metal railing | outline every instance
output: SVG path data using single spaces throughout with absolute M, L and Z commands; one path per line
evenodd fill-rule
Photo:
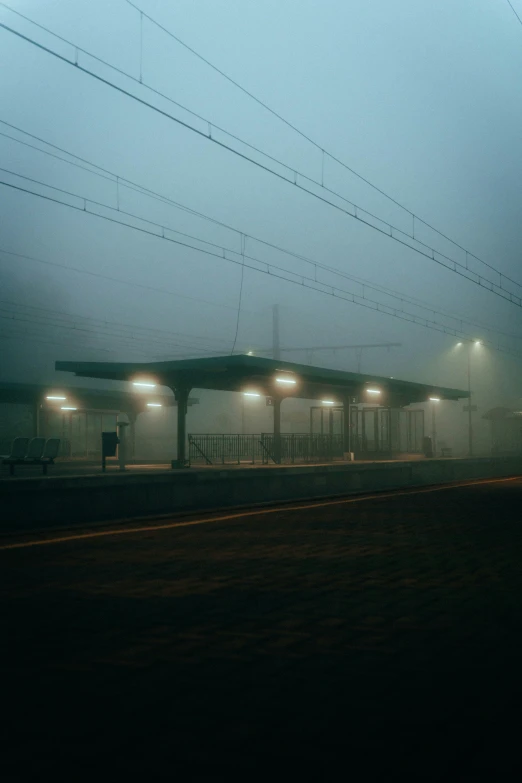
M 188 436 L 190 463 L 221 464 L 240 464 L 244 462 L 252 464 L 267 464 L 276 462 L 276 442 L 273 434 L 262 433 L 249 435 L 235 434 L 201 434 Z M 280 434 L 280 458 L 282 463 L 304 463 L 318 461 L 330 461 L 343 458 L 343 435 L 317 434 Z
M 202 462 L 208 464 L 238 464 L 242 462 L 259 463 L 263 461 L 263 450 L 261 444 L 261 435 L 225 434 L 221 435 L 213 434 L 203 434 L 193 435 L 189 434 L 188 438 L 189 448 L 189 463 Z

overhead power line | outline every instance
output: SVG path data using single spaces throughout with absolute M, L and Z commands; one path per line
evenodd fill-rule
M 0 335 L 0 340 L 12 340 L 50 345 L 57 345 L 72 350 L 79 350 L 91 352 L 95 354 L 100 352 L 111 355 L 117 355 L 121 357 L 122 347 L 107 348 L 97 344 L 86 342 L 82 342 L 78 336 L 74 336 L 70 339 L 57 339 L 52 336 L 47 339 L 42 339 L 41 324 L 29 325 L 29 327 L 37 330 L 28 332 L 27 327 L 23 328 L 16 324 L 14 329 L 12 324 L 9 327 L 9 332 L 3 329 Z M 194 354 L 180 353 L 171 351 L 168 356 L 173 359 L 179 359 L 190 358 L 201 355 L 196 353 Z M 144 351 L 142 350 L 134 353 L 148 360 L 151 355 L 150 351 Z M 220 355 L 216 351 L 216 355 Z
M 57 319 L 50 310 L 48 314 L 38 312 L 30 313 L 19 310 L 11 310 L 0 306 L 0 320 L 5 327 L 14 328 L 23 336 L 27 331 L 22 331 L 22 323 L 30 328 L 38 327 L 38 336 L 50 336 L 42 334 L 42 329 L 47 330 L 52 334 L 56 330 L 65 332 L 70 344 L 105 351 L 114 352 L 114 347 L 119 351 L 132 349 L 144 356 L 150 356 L 152 351 L 164 351 L 168 349 L 171 355 L 181 358 L 196 356 L 219 355 L 225 354 L 225 349 L 216 350 L 216 347 L 210 348 L 199 345 L 195 346 L 179 340 L 165 341 L 134 336 L 106 328 L 102 325 L 77 323 L 76 317 L 69 313 L 71 321 Z M 102 344 L 91 341 L 95 339 L 102 339 L 106 341 Z M 45 308 L 32 308 L 36 310 L 45 310 Z M 111 346 L 109 350 L 107 343 Z
M 325 156 L 337 164 L 406 213 L 413 220 L 425 226 L 455 247 L 483 263 L 480 259 L 446 234 L 424 219 L 411 209 L 386 192 L 363 175 L 324 147 L 274 109 L 188 44 L 131 0 L 123 0 L 140 14 L 141 20 L 146 19 L 151 23 L 234 86 L 315 148 L 321 155 L 322 180 L 324 173 L 324 160 Z M 522 22 L 509 0 L 507 0 L 518 19 Z
M 480 321 L 465 319 L 460 316 L 407 294 L 394 290 L 360 277 L 344 272 L 299 253 L 294 252 L 254 235 L 248 234 L 237 228 L 198 211 L 169 197 L 145 187 L 103 167 L 49 142 L 1 119 L 0 123 L 9 127 L 67 156 L 66 158 L 7 134 L 0 134 L 11 140 L 70 165 L 77 166 L 74 160 L 82 161 L 80 168 L 94 175 L 113 183 L 118 187 L 128 187 L 134 191 L 226 229 L 237 235 L 241 246 L 248 239 L 310 265 L 314 271 L 314 277 L 317 281 L 317 269 L 323 270 L 340 278 L 354 282 L 363 287 L 363 296 L 366 288 L 398 301 L 429 312 L 434 315 L 440 315 L 451 319 L 461 327 L 465 324 L 515 339 L 522 339 L 521 335 L 504 332 Z M 116 209 L 120 210 L 119 198 Z
M 403 343 L 397 342 L 385 342 L 383 343 L 366 343 L 362 344 L 332 345 L 297 347 L 280 347 L 279 349 L 281 353 L 286 352 L 297 352 L 338 351 L 356 349 L 379 348 L 383 348 L 401 347 Z M 262 349 L 257 349 L 255 352 L 265 354 L 272 353 L 273 349 L 271 348 L 264 348 Z
M 75 61 L 71 60 L 1 22 L 0 27 L 15 36 L 100 82 L 192 132 L 283 181 L 294 186 L 311 196 L 409 249 L 509 302 L 522 306 L 522 298 L 505 288 L 507 281 L 522 291 L 522 284 L 507 275 L 469 251 L 461 248 L 465 255 L 464 263 L 443 253 L 415 236 L 414 229 L 411 234 L 363 208 L 317 180 L 296 169 L 194 112 L 168 96 L 75 44 L 0 2 L 5 7 L 75 49 Z M 79 51 L 173 104 L 205 123 L 206 130 L 202 130 L 149 102 L 80 64 L 78 60 Z M 281 167 L 285 173 L 276 170 L 219 139 L 211 132 L 215 129 L 261 155 L 267 160 Z M 474 271 L 468 264 L 472 258 L 498 276 L 498 283 Z M 343 206 L 301 184 L 298 178 L 339 199 L 348 206 Z M 375 225 L 372 220 L 378 221 L 379 225 Z
M 143 353 L 150 353 L 151 347 L 157 350 L 165 350 L 165 348 L 186 350 L 191 347 L 178 341 L 163 342 L 124 335 L 107 330 L 100 327 L 91 329 L 69 323 L 52 320 L 52 318 L 39 315 L 23 314 L 0 308 L 0 319 L 4 324 L 17 325 L 21 323 L 36 325 L 50 329 L 63 329 L 70 336 L 86 338 L 90 335 L 110 340 L 112 345 L 118 345 L 126 348 L 141 349 Z M 223 353 L 223 351 L 217 352 L 203 349 L 199 346 L 191 349 L 191 355 L 214 353 Z
M 76 314 L 10 300 L 0 300 L 0 317 L 8 318 L 10 313 L 17 320 L 37 317 L 50 326 L 65 327 L 71 331 L 108 335 L 114 337 L 134 343 L 157 344 L 163 348 L 173 344 L 179 347 L 193 349 L 197 352 L 205 352 L 211 348 L 205 343 L 211 342 L 226 343 L 226 340 L 211 337 L 207 338 L 196 335 L 190 335 L 128 324 L 83 316 Z M 186 338 L 200 341 L 198 345 L 191 342 L 186 343 Z M 25 313 L 27 309 L 29 314 Z
M 72 266 L 38 258 L 28 255 L 15 252 L 0 248 L 0 254 L 4 254 L 48 266 L 54 267 L 68 271 L 117 283 L 144 290 L 165 294 L 169 296 L 177 297 L 219 308 L 230 309 L 235 311 L 236 307 L 217 303 L 208 300 L 181 294 L 166 289 L 138 283 L 120 278 Z M 0 256 L 0 261 L 4 260 Z
M 473 340 L 472 336 L 462 331 L 392 307 L 327 284 L 315 281 L 311 277 L 291 272 L 274 264 L 257 259 L 247 254 L 241 256 L 235 251 L 230 249 L 224 250 L 220 253 L 213 249 L 192 245 L 188 242 L 175 239 L 167 235 L 165 231 L 176 232 L 169 228 L 138 217 L 143 222 L 161 229 L 161 233 L 145 228 L 130 224 L 116 218 L 91 211 L 87 206 L 91 203 L 88 199 L 71 194 L 83 200 L 83 206 L 77 206 L 56 198 L 0 180 L 0 185 L 68 208 L 139 232 L 215 258 L 237 264 L 241 264 L 256 271 L 284 281 L 328 295 L 407 322 L 417 324 L 441 333 Z M 514 352 L 486 340 L 481 341 L 498 351 L 522 357 L 522 354 Z M 206 246 L 211 243 L 201 240 Z M 114 212 L 118 210 L 104 206 Z M 60 190 L 50 185 L 53 190 Z M 234 259 L 230 254 L 238 256 Z
M 507 0 L 508 3 L 513 13 L 516 17 L 519 23 L 522 25 L 522 19 L 517 12 L 512 4 L 510 0 Z

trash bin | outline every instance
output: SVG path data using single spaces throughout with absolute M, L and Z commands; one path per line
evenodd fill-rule
M 119 441 L 118 436 L 116 432 L 102 432 L 102 470 L 105 471 L 106 467 L 106 457 L 112 457 L 116 456 L 116 452 Z
M 423 452 L 425 457 L 430 458 L 434 456 L 433 452 L 433 448 L 432 441 L 431 437 L 425 436 L 423 439 Z

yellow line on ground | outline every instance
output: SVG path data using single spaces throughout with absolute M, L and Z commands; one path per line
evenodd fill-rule
M 347 498 L 341 498 L 291 506 L 286 505 L 241 512 L 214 517 L 186 521 L 126 528 L 112 528 L 107 530 L 49 538 L 38 539 L 3 545 L 0 546 L 0 551 L 18 549 L 113 536 L 130 535 L 140 533 L 147 533 L 228 521 L 248 517 L 305 510 L 330 506 L 364 502 L 371 500 L 381 500 L 416 494 L 422 494 L 493 483 L 499 483 L 520 480 L 522 476 L 515 476 L 506 478 L 486 479 L 447 485 L 359 496 Z

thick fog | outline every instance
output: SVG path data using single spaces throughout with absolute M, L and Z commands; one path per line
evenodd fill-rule
M 507 3 L 484 0 L 300 0 L 245 2 L 136 0 L 139 7 L 323 148 L 325 154 L 152 23 L 123 0 L 11 0 L 7 5 L 79 47 L 79 51 L 0 5 L 0 22 L 162 110 L 156 111 L 0 27 L 0 155 L 2 162 L 0 197 L 0 381 L 73 383 L 72 376 L 54 373 L 55 360 L 141 361 L 271 350 L 273 304 L 280 305 L 280 346 L 317 350 L 283 354 L 283 359 L 357 371 L 417 381 L 467 389 L 466 345 L 456 348 L 462 336 L 485 342 L 472 348 L 472 383 L 480 444 L 488 434 L 479 417 L 494 405 L 515 405 L 521 396 L 522 307 L 436 261 L 445 255 L 499 285 L 500 293 L 522 294 L 514 281 L 521 280 L 519 199 L 522 164 L 522 28 Z M 190 410 L 189 421 L 204 431 L 220 420 L 222 432 L 242 426 L 239 402 L 194 391 L 201 405 Z M 446 430 L 465 440 L 467 420 L 460 403 L 444 403 Z M 324 346 L 400 342 L 394 348 L 319 350 Z M 401 208 L 334 161 L 334 156 L 408 209 Z M 424 255 L 396 241 L 414 230 Z M 413 218 L 413 213 L 459 244 L 458 249 Z M 261 240 L 317 262 L 316 266 L 256 241 Z M 130 74 L 134 81 L 91 58 L 84 50 Z M 127 186 L 129 181 L 152 191 L 154 198 Z M 402 320 L 404 309 L 426 324 Z M 376 304 L 394 308 L 395 316 L 375 310 Z M 198 134 L 165 115 L 171 115 L 199 130 Z M 258 153 L 254 147 L 284 163 L 288 169 Z M 249 417 L 246 428 L 267 426 Z M 479 265 L 465 250 L 494 267 Z M 105 170 L 96 177 L 91 163 Z M 344 273 L 341 279 L 322 265 Z M 363 305 L 347 301 L 353 293 Z

